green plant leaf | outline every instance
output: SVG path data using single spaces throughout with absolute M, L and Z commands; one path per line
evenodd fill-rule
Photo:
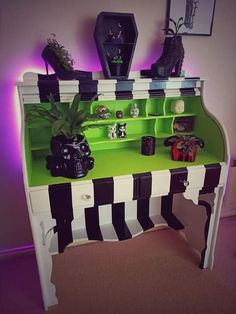
M 60 119 L 56 121 L 52 124 L 52 134 L 54 135 L 63 134 L 70 137 L 70 126 L 68 122 L 62 119 Z
M 175 32 L 174 32 L 176 35 L 177 31 L 177 25 L 175 21 L 171 18 L 169 18 L 170 22 L 172 22 L 173 23 L 175 28 Z
M 76 118 L 79 106 L 80 100 L 80 95 L 77 93 L 74 97 L 74 98 L 70 107 L 69 113 L 68 120 L 71 124 L 75 124 L 76 122 Z
M 165 28 L 161 30 L 168 32 L 167 33 L 169 32 L 174 35 L 175 35 L 175 31 L 174 33 L 173 29 L 169 28 Z

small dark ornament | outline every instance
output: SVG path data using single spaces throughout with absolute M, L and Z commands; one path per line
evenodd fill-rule
M 178 133 L 183 132 L 192 132 L 193 128 L 193 125 L 194 121 L 192 117 L 179 117 L 174 120 L 173 127 L 174 132 Z
M 96 112 L 97 116 L 101 119 L 108 119 L 110 117 L 111 113 L 109 109 L 105 106 L 103 105 L 101 105 L 97 107 Z
M 121 23 L 116 23 L 118 24 L 113 24 L 109 30 L 108 42 L 109 41 L 115 43 L 123 43 L 124 41 L 123 35 L 122 32 L 122 27 Z
M 123 124 L 118 124 L 118 132 L 117 136 L 120 138 L 125 138 L 127 136 L 126 131 L 126 123 L 121 123 Z
M 94 164 L 94 158 L 90 156 L 91 152 L 88 144 L 83 135 L 77 135 L 72 140 L 63 135 L 53 136 L 50 143 L 51 153 L 53 154 L 46 157 L 46 168 L 50 170 L 52 176 L 61 176 L 69 178 L 78 178 L 86 176 L 87 172 L 93 168 Z
M 123 55 L 121 50 L 119 47 L 119 49 L 111 54 L 112 53 L 107 52 L 108 61 L 110 68 L 111 74 L 114 76 L 120 76 L 121 74 L 121 70 L 123 62 Z
M 172 146 L 171 153 L 172 159 L 176 161 L 180 161 L 191 162 L 195 161 L 197 151 L 197 147 L 202 148 L 204 147 L 204 141 L 201 139 L 195 136 L 189 136 L 185 135 L 181 136 L 179 135 L 175 135 L 177 136 L 172 136 L 167 138 L 164 142 L 165 147 L 166 146 Z
M 182 42 L 182 36 L 178 35 L 178 31 L 183 24 L 183 18 L 179 18 L 177 25 L 174 20 L 170 19 L 170 21 L 175 25 L 175 32 L 170 28 L 166 30 L 174 36 L 165 38 L 163 50 L 162 54 L 156 62 L 151 65 L 151 76 L 161 78 L 167 78 L 171 76 L 173 70 L 174 68 L 174 76 L 179 77 L 181 74 L 182 67 L 184 56 L 184 48 Z
M 121 118 L 123 117 L 123 112 L 121 111 L 116 111 L 116 117 L 120 119 Z

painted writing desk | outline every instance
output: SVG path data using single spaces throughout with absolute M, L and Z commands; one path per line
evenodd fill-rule
M 184 225 L 172 211 L 174 195 L 181 194 L 196 205 L 204 208 L 206 215 L 204 233 L 205 245 L 201 252 L 200 268 L 212 268 L 219 218 L 228 170 L 228 157 L 225 133 L 219 123 L 206 109 L 203 103 L 203 81 L 199 78 L 173 78 L 162 80 L 136 77 L 122 81 L 98 79 L 83 82 L 73 81 L 58 81 L 55 77 L 26 73 L 23 81 L 17 84 L 19 93 L 22 117 L 22 147 L 24 182 L 38 266 L 45 309 L 57 302 L 55 287 L 51 282 L 52 254 L 62 253 L 66 246 L 80 239 L 97 240 L 123 240 L 131 238 L 153 227 L 164 226 L 179 230 L 184 229 Z M 47 104 L 47 96 L 52 91 L 58 102 L 65 106 L 72 101 L 75 94 L 79 92 L 84 104 L 96 94 L 100 94 L 97 101 L 93 102 L 88 109 L 89 113 L 94 113 L 98 105 L 105 104 L 114 114 L 116 110 L 122 110 L 124 114 L 122 122 L 126 122 L 127 138 L 110 140 L 107 135 L 107 125 L 118 121 L 114 116 L 108 120 L 96 121 L 97 126 L 96 133 L 87 121 L 88 129 L 85 134 L 95 160 L 95 166 L 84 178 L 72 179 L 51 176 L 45 165 L 45 158 L 49 152 L 49 143 L 51 135 L 50 125 L 40 124 L 32 126 L 25 122 L 25 115 L 33 104 Z M 192 118 L 193 128 L 188 134 L 194 134 L 204 140 L 206 146 L 197 152 L 197 159 L 193 162 L 181 162 L 171 160 L 169 147 L 163 145 L 164 139 L 176 133 L 174 126 L 177 118 Z M 154 135 L 157 140 L 156 153 L 152 156 L 145 156 L 140 153 L 140 140 L 143 135 Z M 184 113 L 178 115 L 171 112 L 171 102 L 177 99 L 184 99 L 185 107 Z M 140 114 L 138 118 L 131 118 L 128 113 L 130 107 L 135 103 L 139 106 Z M 213 194 L 213 202 L 207 202 L 203 195 Z

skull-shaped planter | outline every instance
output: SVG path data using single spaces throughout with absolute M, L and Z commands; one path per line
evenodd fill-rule
M 94 158 L 90 156 L 91 152 L 88 144 L 83 135 L 80 134 L 71 139 L 63 135 L 53 136 L 50 143 L 51 151 L 52 155 L 46 156 L 46 168 L 50 170 L 52 176 L 61 176 L 69 178 L 78 178 L 86 176 L 89 170 L 93 168 L 94 164 Z

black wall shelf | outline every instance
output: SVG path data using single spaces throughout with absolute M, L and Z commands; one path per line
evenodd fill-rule
M 135 48 L 138 35 L 137 29 L 135 21 L 134 14 L 130 13 L 121 13 L 105 12 L 101 12 L 97 17 L 94 35 L 95 40 L 98 52 L 104 75 L 106 79 L 124 79 L 128 77 L 133 56 Z

